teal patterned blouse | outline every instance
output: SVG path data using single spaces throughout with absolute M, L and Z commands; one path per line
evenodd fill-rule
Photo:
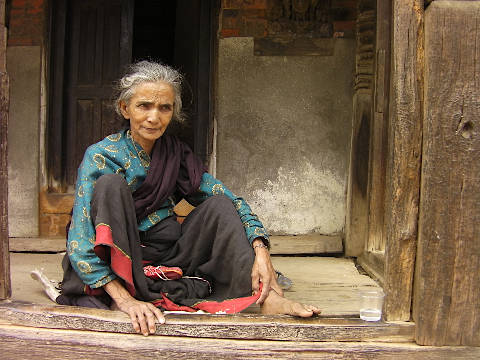
M 146 177 L 150 164 L 150 157 L 139 144 L 133 141 L 129 129 L 109 136 L 103 140 L 89 147 L 86 151 L 82 162 L 78 170 L 75 199 L 71 224 L 68 232 L 67 249 L 71 264 L 85 284 L 93 288 L 99 288 L 116 278 L 109 265 L 99 258 L 94 252 L 95 236 L 95 230 L 90 215 L 90 204 L 96 180 L 104 174 L 121 174 L 125 179 L 132 193 L 142 184 Z M 249 243 L 259 237 L 268 241 L 268 236 L 262 224 L 246 202 L 242 198 L 237 197 L 218 180 L 209 174 L 204 172 L 198 193 L 191 197 L 197 204 L 213 195 L 222 194 L 231 199 L 243 224 Z M 139 231 L 145 231 L 165 218 L 174 214 L 175 199 L 170 197 L 161 208 L 139 221 L 138 226 Z

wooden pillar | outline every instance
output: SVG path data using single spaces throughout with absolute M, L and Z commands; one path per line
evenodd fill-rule
M 390 96 L 387 163 L 385 193 L 385 216 L 384 220 L 385 256 L 384 289 L 386 293 L 385 306 L 385 316 L 387 320 L 409 320 L 411 315 L 412 288 L 417 236 L 422 130 L 423 62 L 423 0 L 392 0 L 392 26 Z
M 6 70 L 6 53 L 7 31 L 4 21 L 5 17 L 5 0 L 0 0 L 0 299 L 5 299 L 11 296 L 10 274 L 8 236 L 8 191 L 7 156 L 7 139 L 9 91 L 9 87 L 8 76 Z
M 414 318 L 416 322 L 416 340 L 418 344 L 433 345 L 469 345 L 480 346 L 480 101 L 480 1 L 435 1 L 426 9 L 425 28 L 425 101 L 424 136 L 418 248 L 416 264 L 414 296 Z

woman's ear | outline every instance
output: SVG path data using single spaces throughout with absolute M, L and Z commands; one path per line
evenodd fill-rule
M 123 101 L 119 101 L 119 107 L 122 114 L 125 119 L 129 119 L 130 117 L 127 108 L 127 104 Z

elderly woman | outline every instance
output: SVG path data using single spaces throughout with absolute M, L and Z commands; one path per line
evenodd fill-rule
M 255 302 L 261 305 L 264 314 L 288 314 L 307 317 L 320 312 L 317 308 L 289 301 L 283 297 L 268 252 L 269 240 L 263 225 L 244 200 L 234 195 L 219 181 L 206 172 L 204 166 L 187 145 L 164 133 L 172 120 L 182 120 L 181 76 L 176 70 L 158 63 L 142 61 L 131 66 L 128 73 L 118 82 L 118 96 L 114 104 L 117 112 L 127 120 L 128 128 L 89 147 L 78 170 L 75 199 L 72 218 L 68 233 L 67 254 L 63 262 L 64 272 L 60 296 L 56 299 L 59 304 L 118 309 L 128 314 L 136 331 L 146 335 L 155 331 L 155 322 L 165 323 L 160 309 L 235 313 Z M 183 198 L 196 206 L 181 225 L 177 221 L 172 208 Z

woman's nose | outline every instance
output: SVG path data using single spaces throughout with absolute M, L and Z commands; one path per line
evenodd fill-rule
M 152 109 L 149 113 L 147 119 L 149 122 L 156 123 L 160 121 L 161 121 L 161 119 L 160 112 L 156 109 Z

